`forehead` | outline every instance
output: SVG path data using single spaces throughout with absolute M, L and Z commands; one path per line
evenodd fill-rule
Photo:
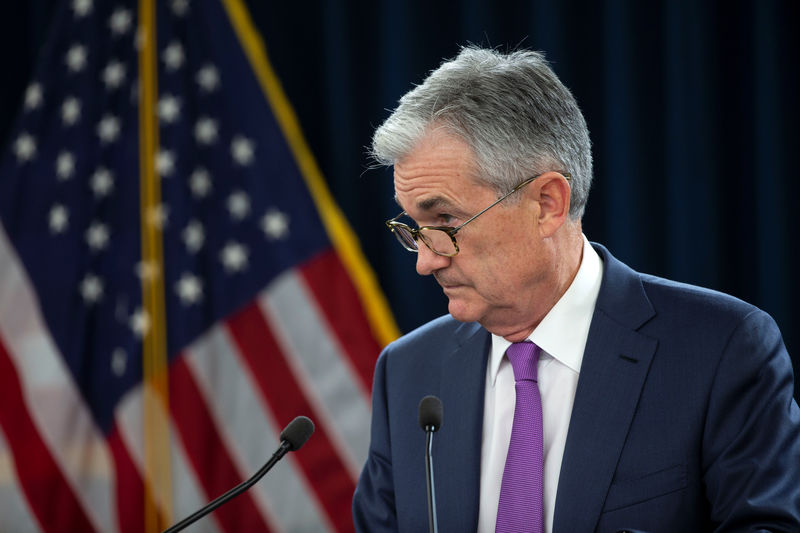
M 445 207 L 459 207 L 477 194 L 481 196 L 481 189 L 490 190 L 486 186 L 479 183 L 476 179 L 477 172 L 473 152 L 463 140 L 438 129 L 427 134 L 410 153 L 396 162 L 394 168 L 395 199 L 411 215 Z

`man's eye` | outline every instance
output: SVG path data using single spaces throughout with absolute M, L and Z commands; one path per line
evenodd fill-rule
M 451 225 L 456 219 L 456 217 L 446 213 L 441 214 L 437 215 L 437 220 L 440 226 L 441 225 Z

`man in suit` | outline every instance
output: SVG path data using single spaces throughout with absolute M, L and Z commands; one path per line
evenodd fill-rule
M 416 421 L 417 405 L 426 394 L 441 397 L 445 419 L 434 441 L 438 525 L 441 532 L 494 531 L 800 531 L 800 410 L 794 400 L 791 363 L 774 320 L 761 311 L 730 296 L 637 273 L 582 235 L 581 221 L 592 177 L 590 143 L 585 122 L 574 99 L 537 52 L 506 53 L 467 47 L 402 98 L 397 109 L 375 133 L 372 152 L 382 164 L 393 165 L 396 199 L 404 212 L 387 223 L 404 248 L 417 253 L 417 273 L 434 276 L 449 299 L 449 315 L 430 322 L 388 346 L 378 361 L 375 374 L 370 452 L 354 497 L 353 512 L 358 531 L 427 531 L 424 453 L 425 438 Z

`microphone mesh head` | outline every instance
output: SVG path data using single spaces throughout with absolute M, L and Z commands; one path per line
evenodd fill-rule
M 431 395 L 423 397 L 419 405 L 419 426 L 427 432 L 429 427 L 435 432 L 441 427 L 443 415 L 443 408 L 441 400 L 438 397 Z
M 288 442 L 290 451 L 295 451 L 302 447 L 314 432 L 315 427 L 313 422 L 308 418 L 304 416 L 298 416 L 291 422 L 285 428 L 280 435 L 280 440 Z

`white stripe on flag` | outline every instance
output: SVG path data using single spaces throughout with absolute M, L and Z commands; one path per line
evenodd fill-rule
M 23 493 L 17 477 L 11 450 L 5 439 L 4 432 L 0 428 L 0 531 L 19 533 L 40 533 L 40 529 Z
M 278 446 L 278 436 L 281 431 L 261 397 L 256 391 L 258 387 L 227 331 L 220 327 L 215 327 L 189 347 L 187 363 L 203 394 L 208 398 L 209 409 L 242 479 L 248 478 L 266 463 Z M 286 457 L 252 488 L 257 504 L 271 529 L 296 533 L 328 531 L 332 529 L 313 497 L 313 487 L 307 486 L 302 472 L 291 455 Z
M 176 437 L 171 442 L 171 459 L 173 520 L 174 524 L 197 510 L 210 501 L 200 489 L 200 484 L 187 458 L 186 451 Z M 143 421 L 142 417 L 143 407 L 142 387 L 138 386 L 125 396 L 116 409 L 115 415 L 122 439 L 134 464 L 141 475 L 144 469 L 144 447 L 142 435 Z M 193 525 L 191 531 L 201 533 L 220 533 L 221 529 L 213 514 L 205 517 Z M 173 437 L 178 435 L 176 427 L 170 426 L 170 433 Z
M 336 336 L 315 303 L 314 297 L 300 276 L 292 269 L 277 278 L 259 296 L 259 305 L 271 325 L 297 379 L 316 412 L 324 415 L 320 423 L 324 424 L 334 446 L 337 450 L 353 479 L 357 478 L 368 453 L 370 408 L 368 395 L 358 385 L 360 381 L 349 362 L 348 355 L 337 341 Z
M 41 316 L 35 294 L 16 254 L 8 240 L 4 229 L 0 226 L 0 322 L 0 333 L 19 374 L 24 397 L 34 423 L 44 441 L 94 526 L 103 532 L 117 532 L 117 525 L 113 486 L 114 470 L 110 452 L 102 435 L 96 426 Z

